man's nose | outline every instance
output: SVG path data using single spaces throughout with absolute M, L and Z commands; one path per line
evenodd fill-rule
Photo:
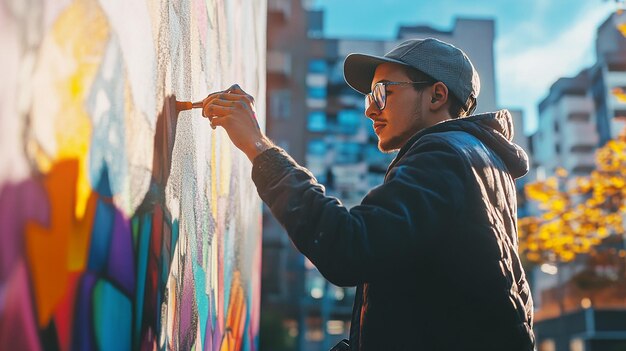
M 365 114 L 368 118 L 373 119 L 375 119 L 375 117 L 379 116 L 381 112 L 379 108 L 377 106 L 375 102 L 371 102 L 373 103 L 370 103 L 365 112 Z

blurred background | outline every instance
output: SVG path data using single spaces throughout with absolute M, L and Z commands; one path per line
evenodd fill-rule
M 348 208 L 358 204 L 369 189 L 382 183 L 385 170 L 395 155 L 379 153 L 370 120 L 364 117 L 363 96 L 350 89 L 343 79 L 343 59 L 352 52 L 382 55 L 405 39 L 435 37 L 456 45 L 467 53 L 482 77 L 477 113 L 508 108 L 514 117 L 516 143 L 526 149 L 531 161 L 531 172 L 517 181 L 520 246 L 535 301 L 537 347 L 539 351 L 626 351 L 626 257 L 624 227 L 626 188 L 626 18 L 621 1 L 582 0 L 568 1 L 442 1 L 268 0 L 267 41 L 267 135 L 315 174 L 330 195 L 338 197 Z M 307 259 L 297 252 L 282 229 L 265 208 L 263 218 L 263 251 L 260 350 L 327 350 L 349 333 L 354 289 L 330 285 Z

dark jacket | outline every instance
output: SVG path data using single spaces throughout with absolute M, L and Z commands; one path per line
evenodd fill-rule
M 515 179 L 528 172 L 528 159 L 523 150 L 511 142 L 513 133 L 510 113 L 503 111 L 442 122 L 415 134 L 399 152 L 389 167 L 383 184 L 371 190 L 360 205 L 348 210 L 337 199 L 325 196 L 324 189 L 306 169 L 300 166 L 282 150 L 276 148 L 265 151 L 254 160 L 252 175 L 260 196 L 286 230 L 297 248 L 308 257 L 329 281 L 340 286 L 357 286 L 350 337 L 351 350 L 370 351 L 387 350 L 466 350 L 531 351 L 535 340 L 532 331 L 533 310 L 529 287 L 518 256 Z

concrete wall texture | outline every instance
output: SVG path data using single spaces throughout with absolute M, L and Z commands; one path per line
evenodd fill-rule
M 258 343 L 261 242 L 261 206 L 250 178 L 250 162 L 231 145 L 223 129 L 212 131 L 199 110 L 176 112 L 175 101 L 199 100 L 236 82 L 256 98 L 260 124 L 264 128 L 265 94 L 266 1 L 253 0 L 0 0 L 0 168 L 0 350 L 81 349 L 121 350 L 134 349 L 256 350 Z

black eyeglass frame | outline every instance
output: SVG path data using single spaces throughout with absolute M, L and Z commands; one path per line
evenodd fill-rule
M 374 85 L 374 87 L 370 93 L 365 94 L 365 110 L 367 111 L 373 100 L 377 107 L 381 112 L 386 106 L 386 87 L 390 85 L 431 85 L 435 83 L 431 81 L 405 82 L 397 82 L 385 81 L 383 82 L 379 82 Z M 379 95 L 381 101 L 379 102 L 375 94 L 378 88 L 379 92 L 380 91 Z

